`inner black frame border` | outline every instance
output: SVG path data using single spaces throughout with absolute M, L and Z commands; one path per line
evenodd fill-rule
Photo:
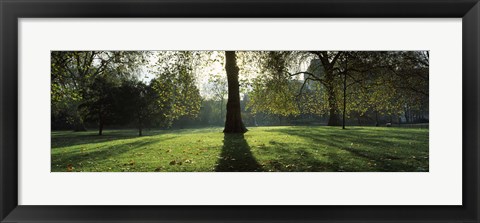
M 479 119 L 480 25 L 480 5 L 477 0 L 232 0 L 98 0 L 0 0 L 0 222 L 7 222 L 473 222 L 479 222 L 480 162 L 478 137 Z M 199 18 L 400 18 L 462 18 L 462 77 L 463 171 L 463 206 L 457 206 L 285 206 L 52 206 L 42 205 L 36 206 L 18 205 L 18 46 L 18 18 L 150 18 L 152 17 Z

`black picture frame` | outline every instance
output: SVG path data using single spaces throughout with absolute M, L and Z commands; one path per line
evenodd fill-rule
M 0 0 L 0 34 L 1 38 L 0 63 L 1 70 L 0 81 L 0 98 L 1 102 L 0 123 L 0 222 L 171 222 L 373 222 L 479 222 L 479 165 L 480 161 L 478 136 L 479 118 L 479 100 L 480 6 L 477 0 L 340 0 L 146 0 L 139 1 L 131 0 L 107 1 L 83 0 Z M 275 18 L 280 17 L 347 17 L 396 18 L 400 17 L 413 18 L 463 18 L 462 26 L 463 56 L 462 92 L 463 96 L 463 205 L 459 206 L 30 206 L 18 205 L 18 121 L 18 78 L 17 74 L 18 54 L 18 18 L 73 18 L 75 17 L 99 18 L 142 17 L 212 17 L 216 18 L 243 17 Z

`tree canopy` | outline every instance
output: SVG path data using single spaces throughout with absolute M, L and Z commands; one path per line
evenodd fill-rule
M 143 128 L 168 128 L 189 125 L 225 125 L 225 132 L 246 132 L 245 126 L 263 124 L 306 122 L 345 127 L 346 123 L 378 125 L 383 122 L 408 123 L 428 119 L 429 51 L 216 51 L 51 51 L 51 82 L 52 128 L 66 128 L 78 131 L 93 127 L 98 128 L 100 136 L 104 127 L 137 127 L 141 136 Z

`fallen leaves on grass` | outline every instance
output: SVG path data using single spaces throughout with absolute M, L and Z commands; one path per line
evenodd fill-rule
M 182 161 L 173 160 L 168 164 L 173 165 L 182 165 L 183 164 Z
M 123 165 L 135 165 L 135 160 L 131 160 L 127 163 Z
M 67 172 L 72 172 L 74 168 L 72 164 L 68 164 L 67 167 Z

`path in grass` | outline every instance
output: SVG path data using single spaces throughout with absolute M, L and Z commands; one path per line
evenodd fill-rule
M 284 126 L 280 127 L 251 127 L 246 134 L 223 134 L 221 128 L 148 131 L 144 137 L 138 137 L 135 130 L 104 130 L 104 136 L 99 136 L 94 132 L 52 132 L 52 171 L 123 172 L 146 172 L 163 171 L 170 172 L 187 171 L 191 172 L 220 171 L 300 171 L 304 172 L 329 171 L 429 171 L 428 129 L 391 128 L 381 127 L 352 127 L 346 130 L 336 127 L 327 127 Z

